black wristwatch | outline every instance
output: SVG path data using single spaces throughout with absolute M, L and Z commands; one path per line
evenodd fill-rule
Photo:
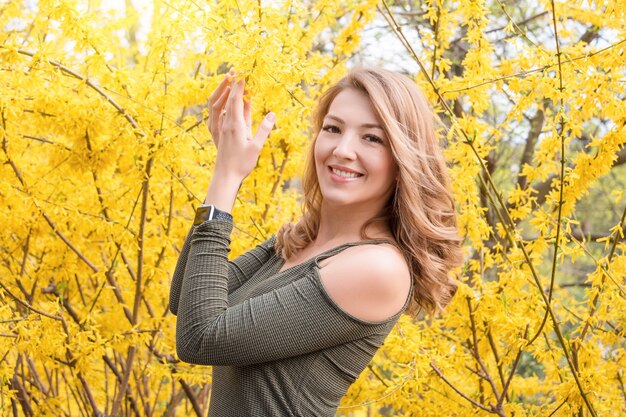
M 193 225 L 197 226 L 204 222 L 208 220 L 222 220 L 233 221 L 233 218 L 231 214 L 218 209 L 213 205 L 207 205 L 203 204 L 196 209 L 196 213 Z

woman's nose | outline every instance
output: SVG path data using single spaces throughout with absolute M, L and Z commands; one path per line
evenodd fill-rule
M 355 145 L 356 136 L 353 134 L 347 132 L 342 135 L 334 150 L 333 151 L 333 155 L 341 159 L 345 159 L 352 160 L 356 158 Z

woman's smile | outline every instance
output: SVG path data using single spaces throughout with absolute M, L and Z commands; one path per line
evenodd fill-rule
M 347 168 L 336 166 L 328 166 L 329 170 L 331 174 L 331 178 L 336 181 L 343 182 L 347 182 L 355 180 L 364 176 L 364 174 L 358 172 Z

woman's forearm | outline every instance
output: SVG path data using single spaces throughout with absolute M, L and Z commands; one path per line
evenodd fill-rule
M 231 213 L 238 192 L 243 179 L 226 171 L 217 170 L 217 166 L 213 175 L 204 203 L 213 205 L 220 210 Z

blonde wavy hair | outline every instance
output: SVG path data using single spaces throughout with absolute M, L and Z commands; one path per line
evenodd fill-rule
M 456 216 L 445 162 L 435 129 L 436 118 L 422 93 L 411 79 L 401 74 L 377 68 L 359 68 L 351 71 L 322 94 L 313 116 L 313 135 L 316 139 L 322 127 L 323 120 L 334 98 L 344 89 L 354 89 L 367 95 L 390 143 L 391 150 L 398 168 L 397 186 L 385 209 L 376 217 L 368 221 L 361 230 L 362 239 L 367 239 L 366 229 L 376 222 L 386 222 L 410 268 L 413 284 L 413 296 L 408 311 L 415 314 L 418 306 L 431 313 L 441 311 L 450 302 L 458 286 L 448 275 L 448 271 L 462 263 L 462 255 L 456 220 Z M 322 200 L 314 160 L 315 138 L 309 148 L 303 178 L 303 215 L 299 222 L 284 225 L 277 234 L 276 250 L 284 259 L 288 259 L 317 238 Z

